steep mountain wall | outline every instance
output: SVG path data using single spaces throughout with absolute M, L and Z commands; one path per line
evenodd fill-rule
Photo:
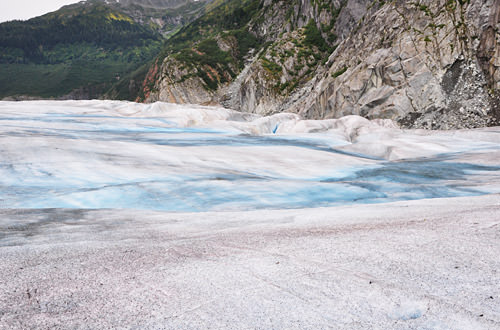
M 152 68 L 145 84 L 145 100 L 150 102 L 159 100 L 172 101 L 183 103 L 220 103 L 228 107 L 244 111 L 264 113 L 263 106 L 270 112 L 292 92 L 313 76 L 318 66 L 326 60 L 339 41 L 335 33 L 335 22 L 345 4 L 341 1 L 295 0 L 289 1 L 255 0 L 226 1 L 209 13 L 181 31 L 169 41 L 167 56 L 161 60 L 159 71 Z M 213 51 L 206 52 L 198 47 L 208 40 L 217 43 L 218 47 L 224 54 L 216 56 Z M 343 14 L 344 20 L 354 25 L 348 14 Z M 152 81 L 156 82 L 154 86 L 150 86 Z M 222 60 L 227 55 L 229 60 Z M 180 50 L 177 44 L 183 45 Z
M 228 66 L 226 71 L 207 65 L 185 66 L 183 58 L 171 53 L 159 62 L 156 76 L 149 75 L 150 88 L 145 88 L 147 101 L 161 100 L 182 103 L 217 103 L 240 111 L 268 114 L 285 111 L 298 113 L 309 119 L 335 118 L 354 113 L 369 118 L 386 118 L 395 120 L 405 127 L 444 129 L 498 125 L 500 117 L 499 101 L 500 79 L 499 34 L 500 0 L 454 0 L 382 1 L 360 0 L 334 1 L 305 0 L 283 1 L 262 0 L 245 29 L 259 40 L 259 45 L 249 49 L 245 54 L 235 54 L 243 60 L 241 66 Z M 210 38 L 215 38 L 220 49 L 235 58 L 234 51 L 242 41 L 213 29 Z M 195 40 L 188 46 L 195 50 L 199 41 Z
M 440 128 L 476 127 L 498 124 L 497 92 L 499 88 L 498 23 L 500 4 L 498 0 L 481 1 L 421 1 L 410 5 L 405 1 L 389 3 L 368 12 L 358 30 L 351 34 L 330 57 L 327 70 L 316 77 L 308 95 L 292 105 L 293 110 L 309 118 L 337 117 L 348 114 L 357 114 L 369 118 L 390 118 L 399 121 L 402 126 L 411 127 Z M 334 73 L 344 71 L 339 77 Z

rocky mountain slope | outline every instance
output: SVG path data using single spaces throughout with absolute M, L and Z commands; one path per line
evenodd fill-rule
M 154 28 L 165 36 L 168 36 L 177 31 L 177 29 L 190 22 L 204 13 L 205 6 L 213 0 L 98 0 L 130 16 L 133 20 L 143 25 L 147 25 Z
M 140 100 L 150 102 L 158 100 L 181 103 L 219 104 L 241 111 L 264 114 L 287 111 L 301 114 L 305 118 L 334 118 L 355 113 L 368 118 L 386 118 L 396 120 L 401 126 L 441 129 L 498 125 L 500 117 L 499 96 L 500 85 L 499 54 L 500 0 L 417 0 L 413 1 L 345 0 L 252 0 L 233 1 L 229 0 L 213 6 L 212 10 L 174 35 L 163 53 L 151 68 L 145 80 Z

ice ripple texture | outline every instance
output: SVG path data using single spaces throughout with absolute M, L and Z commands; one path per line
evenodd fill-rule
M 371 121 L 355 116 L 319 121 L 303 120 L 291 113 L 264 117 L 217 108 L 159 103 L 149 105 L 112 101 L 37 101 L 33 102 L 0 102 L 0 208 L 80 208 L 91 209 L 110 208 L 143 209 L 185 212 L 295 208 L 307 208 L 360 203 L 380 203 L 402 200 L 479 195 L 500 192 L 500 128 L 439 132 L 400 130 L 389 120 Z

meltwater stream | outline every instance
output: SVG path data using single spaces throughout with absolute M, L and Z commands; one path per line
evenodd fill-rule
M 357 144 L 329 131 L 299 134 L 276 133 L 279 123 L 267 133 L 255 135 L 234 127 L 247 125 L 243 117 L 226 126 L 220 118 L 210 123 L 177 120 L 178 112 L 146 114 L 119 111 L 127 104 L 107 103 L 49 102 L 0 103 L 0 208 L 122 208 L 193 212 L 206 211 L 299 208 L 307 208 L 359 203 L 379 203 L 403 200 L 477 195 L 500 192 L 500 162 L 475 162 L 473 157 L 500 151 L 500 147 L 495 139 L 480 143 L 472 138 L 471 146 L 458 151 L 440 152 L 426 158 L 418 157 L 391 161 L 370 153 L 370 148 L 350 147 Z M 215 111 L 201 108 L 195 113 Z

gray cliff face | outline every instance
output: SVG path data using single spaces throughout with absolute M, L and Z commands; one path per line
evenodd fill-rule
M 156 90 L 149 96 L 148 101 L 158 100 L 183 103 L 215 103 L 241 111 L 263 114 L 270 114 L 284 111 L 297 113 L 310 119 L 336 118 L 353 113 L 371 119 L 380 118 L 396 120 L 402 127 L 441 129 L 480 127 L 500 124 L 500 50 L 499 43 L 500 13 L 500 0 L 450 1 L 446 0 L 394 1 L 351 0 L 345 1 L 315 1 L 311 0 L 283 1 L 264 0 L 260 15 L 249 23 L 249 31 L 267 42 L 267 46 L 247 55 L 244 67 L 235 78 L 209 91 L 198 76 L 181 81 L 170 56 L 163 61 L 162 72 L 156 83 Z M 327 44 L 310 45 L 310 23 L 312 19 Z M 218 45 L 224 49 L 224 41 Z
M 187 103 L 207 105 L 213 103 L 214 95 L 203 87 L 201 79 L 187 79 L 182 81 L 176 77 L 180 77 L 190 74 L 185 66 L 177 60 L 173 58 L 166 58 L 162 66 L 162 74 L 164 78 L 157 82 L 158 92 L 151 95 L 148 100 L 151 102 L 158 101 L 164 101 L 172 103 L 178 103 L 183 104 Z
M 248 71 L 242 74 L 238 82 L 240 88 L 231 99 L 232 102 L 221 102 L 224 106 L 241 111 L 250 112 L 266 115 L 284 111 L 302 113 L 296 105 L 300 100 L 310 98 L 310 87 L 302 87 L 305 85 L 312 86 L 311 82 L 316 82 L 318 75 L 324 74 L 324 69 L 320 60 L 315 57 L 321 51 L 313 46 L 310 54 L 304 53 L 306 35 L 304 28 L 312 19 L 318 27 L 325 26 L 334 37 L 328 38 L 323 30 L 322 34 L 331 46 L 337 46 L 344 36 L 349 35 L 366 12 L 371 0 L 327 1 L 334 10 L 326 10 L 320 2 L 309 0 L 301 0 L 290 8 L 286 2 L 270 2 L 268 12 L 272 13 L 271 18 L 263 20 L 272 26 L 285 26 L 285 30 L 263 54 L 260 61 L 253 61 Z M 279 64 L 282 68 L 282 72 L 278 77 L 274 77 L 265 71 L 262 59 Z M 279 14 L 284 11 L 280 6 L 287 7 L 293 14 L 288 22 Z M 312 118 L 319 119 L 326 118 L 322 116 L 313 116 Z M 281 18 L 284 22 L 275 22 Z M 289 87 L 283 88 L 284 84 Z
M 498 24 L 498 0 L 472 1 L 462 5 L 457 1 L 454 8 L 445 8 L 445 1 L 421 1 L 417 6 L 405 5 L 403 1 L 387 4 L 376 10 L 369 11 L 359 29 L 348 37 L 330 58 L 327 73 L 311 89 L 313 94 L 292 105 L 293 110 L 309 118 L 321 118 L 338 117 L 348 114 L 356 114 L 369 118 L 389 118 L 397 121 L 403 126 L 442 129 L 485 126 L 499 123 L 494 91 L 498 89 L 498 57 L 494 55 L 498 50 L 498 43 L 491 35 L 491 27 Z M 336 78 L 334 74 L 343 68 L 347 70 Z

